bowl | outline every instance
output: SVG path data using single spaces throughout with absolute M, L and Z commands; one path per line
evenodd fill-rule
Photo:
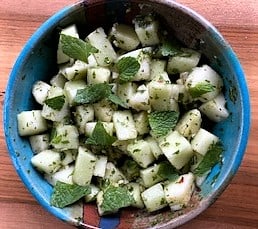
M 25 45 L 18 58 L 11 72 L 7 86 L 4 104 L 4 128 L 7 147 L 14 166 L 21 179 L 27 188 L 41 205 L 48 211 L 58 218 L 70 224 L 90 228 L 101 228 L 105 229 L 120 228 L 173 228 L 188 222 L 209 207 L 220 195 L 228 185 L 240 166 L 245 150 L 248 139 L 250 124 L 250 109 L 249 94 L 244 74 L 240 63 L 231 47 L 218 31 L 209 22 L 192 10 L 174 1 L 148 0 L 116 0 L 110 1 L 94 0 L 86 0 L 66 7 L 51 17 L 40 26 Z M 17 114 L 25 110 L 30 110 L 36 106 L 30 92 L 34 82 L 38 80 L 47 80 L 56 73 L 56 50 L 58 42 L 58 33 L 60 29 L 72 23 L 76 23 L 82 33 L 87 33 L 98 26 L 109 27 L 114 21 L 129 21 L 142 10 L 150 10 L 157 13 L 180 41 L 188 47 L 198 49 L 206 58 L 208 62 L 223 78 L 225 89 L 224 93 L 227 100 L 227 107 L 231 115 L 224 121 L 214 125 L 212 132 L 218 135 L 224 144 L 225 150 L 223 156 L 223 163 L 214 167 L 202 185 L 197 196 L 193 197 L 190 205 L 181 211 L 173 214 L 168 210 L 150 214 L 135 210 L 124 210 L 117 214 L 106 217 L 99 217 L 94 206 L 80 203 L 63 209 L 56 208 L 50 205 L 50 196 L 53 189 L 38 172 L 31 166 L 30 159 L 33 154 L 28 139 L 19 136 L 17 129 Z

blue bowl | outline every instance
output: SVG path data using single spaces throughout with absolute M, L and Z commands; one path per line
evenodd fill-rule
M 7 146 L 14 166 L 25 185 L 41 205 L 58 218 L 71 224 L 85 226 L 89 223 L 89 228 L 101 228 L 105 229 L 120 228 L 171 228 L 181 225 L 195 217 L 203 211 L 214 202 L 228 185 L 238 169 L 244 154 L 248 139 L 250 124 L 250 109 L 249 94 L 244 74 L 238 59 L 230 46 L 216 29 L 202 17 L 190 9 L 173 1 L 149 0 L 116 0 L 112 1 L 96 0 L 98 1 L 88 0 L 66 7 L 47 20 L 31 37 L 21 52 L 11 72 L 6 91 L 4 106 L 4 128 Z M 50 196 L 53 189 L 32 166 L 30 160 L 33 154 L 28 139 L 20 137 L 17 130 L 17 114 L 25 110 L 30 110 L 36 106 L 31 94 L 32 84 L 38 80 L 47 80 L 56 73 L 56 52 L 59 29 L 75 22 L 83 33 L 87 33 L 100 25 L 104 27 L 109 26 L 116 21 L 130 21 L 140 10 L 139 3 L 144 3 L 146 10 L 152 9 L 158 13 L 180 41 L 192 48 L 197 48 L 207 59 L 209 63 L 223 78 L 225 86 L 225 94 L 230 115 L 228 119 L 214 126 L 213 132 L 218 135 L 224 144 L 225 150 L 223 157 L 223 164 L 215 166 L 211 173 L 202 185 L 198 198 L 193 198 L 191 206 L 176 214 L 172 214 L 167 211 L 151 214 L 140 213 L 136 211 L 124 211 L 111 217 L 98 217 L 95 208 L 90 205 L 85 206 L 81 204 L 61 209 L 50 206 Z M 128 14 L 128 6 L 131 10 Z

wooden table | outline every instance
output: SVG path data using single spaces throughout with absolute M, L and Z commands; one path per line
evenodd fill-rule
M 200 13 L 216 26 L 230 43 L 237 54 L 243 66 L 249 86 L 251 96 L 252 112 L 252 126 L 250 138 L 244 159 L 238 172 L 232 182 L 214 205 L 198 217 L 180 228 L 258 228 L 258 152 L 257 148 L 258 134 L 258 0 L 177 0 Z M 18 1 L 2 0 L 0 6 L 0 88 L 1 110 L 3 102 L 4 93 L 8 77 L 16 58 L 27 40 L 41 23 L 55 12 L 64 6 L 75 2 L 75 0 L 26 0 Z M 31 195 L 23 185 L 12 166 L 5 144 L 3 131 L 1 129 L 0 134 L 0 229 L 28 229 L 32 228 L 37 229 L 53 228 L 58 229 L 63 229 L 74 228 L 60 221 L 46 211 L 35 201 Z

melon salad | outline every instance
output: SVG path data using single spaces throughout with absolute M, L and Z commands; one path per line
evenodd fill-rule
M 114 23 L 108 31 L 100 27 L 81 38 L 75 24 L 62 29 L 57 50 L 58 73 L 47 82 L 35 81 L 32 88 L 32 95 L 36 102 L 41 105 L 41 109 L 22 111 L 17 115 L 19 135 L 28 138 L 34 153 L 31 159 L 32 164 L 53 187 L 50 204 L 61 209 L 80 200 L 87 202 L 95 201 L 100 215 L 111 214 L 124 207 L 144 208 L 150 213 L 169 206 L 173 212 L 179 210 L 188 205 L 195 189 L 200 186 L 215 165 L 221 162 L 223 144 L 217 136 L 210 131 L 204 123 L 210 120 L 211 124 L 225 120 L 229 116 L 223 91 L 223 81 L 220 75 L 201 59 L 201 52 L 185 47 L 169 34 L 154 14 L 136 16 L 131 24 Z

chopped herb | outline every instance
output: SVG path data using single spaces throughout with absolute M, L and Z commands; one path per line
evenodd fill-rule
M 57 96 L 52 98 L 46 99 L 44 103 L 48 106 L 55 110 L 56 110 L 60 111 L 62 108 L 65 102 L 65 96 L 63 95 L 59 95 L 61 96 Z
M 159 52 L 160 50 L 162 56 L 167 57 L 165 56 L 170 56 L 170 57 L 178 55 L 183 53 L 180 48 L 180 47 L 179 43 L 173 40 L 171 41 L 165 40 L 161 45 L 159 49 Z
M 222 145 L 220 144 L 222 143 L 215 143 L 217 144 L 212 144 L 209 148 L 203 159 L 198 166 L 194 171 L 194 174 L 198 176 L 200 176 L 212 169 L 212 167 L 221 162 L 222 157 L 222 153 L 224 150 Z
M 152 132 L 155 137 L 158 137 L 166 135 L 169 131 L 174 129 L 178 120 L 179 114 L 178 112 L 172 111 L 154 111 L 148 115 L 149 122 L 151 129 Z
M 82 40 L 81 39 L 70 36 L 69 35 L 61 34 L 61 38 L 60 39 L 62 47 L 63 52 L 70 57 L 74 59 L 80 60 L 86 63 L 88 63 L 88 58 L 91 54 L 99 52 L 98 51 L 98 49 L 97 49 L 89 43 Z
M 80 199 L 84 196 L 90 194 L 91 192 L 90 186 L 81 186 L 74 184 L 68 184 L 58 181 L 57 182 L 54 187 L 53 192 L 51 196 L 51 205 L 56 207 L 63 208 L 69 205 L 74 203 Z
M 102 210 L 105 212 L 114 212 L 121 208 L 130 206 L 132 204 L 135 202 L 133 197 L 130 193 L 128 189 L 125 187 L 120 187 L 122 186 L 116 187 L 110 184 L 103 192 L 103 202 L 101 205 Z
M 121 82 L 127 82 L 131 80 L 136 74 L 139 70 L 140 69 L 140 65 L 136 58 L 132 57 L 123 57 L 117 62 L 116 66 L 118 70 L 119 74 L 119 78 Z
M 200 96 L 209 92 L 211 92 L 215 90 L 215 86 L 209 83 L 199 83 L 194 86 L 195 87 L 190 87 L 189 90 L 190 95 L 194 98 L 200 97 Z
M 91 136 L 86 140 L 86 144 L 103 146 L 111 146 L 116 139 L 115 137 L 108 134 L 105 129 L 102 123 L 98 121 L 95 127 Z

